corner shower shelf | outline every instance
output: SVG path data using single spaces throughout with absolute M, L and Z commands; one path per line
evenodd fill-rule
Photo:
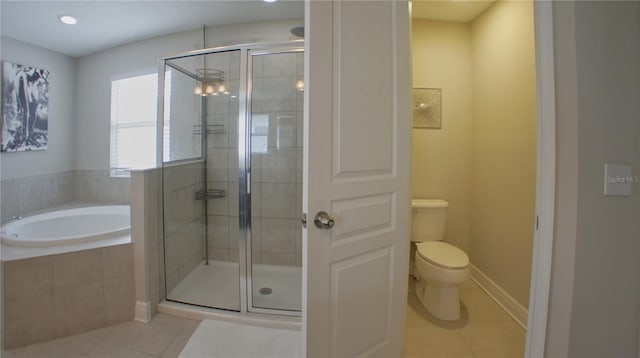
M 223 124 L 213 124 L 211 125 L 206 125 L 205 130 L 206 130 L 206 134 L 222 134 L 226 133 L 226 131 Z M 194 125 L 193 131 L 192 135 L 201 135 L 203 132 L 203 126 L 198 124 L 199 125 Z
M 204 190 L 199 191 L 195 193 L 196 197 L 196 200 L 204 200 L 220 198 L 226 197 L 226 191 L 222 189 L 210 189 L 206 191 Z

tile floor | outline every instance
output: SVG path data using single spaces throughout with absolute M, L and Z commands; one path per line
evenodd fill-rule
M 519 325 L 486 294 L 476 283 L 471 280 L 462 285 L 460 293 L 462 304 L 462 316 L 461 320 L 454 322 L 441 321 L 432 316 L 420 303 L 414 291 L 415 280 L 410 279 L 406 323 L 405 341 L 403 358 L 451 357 L 456 358 L 468 357 L 515 358 L 524 356 L 525 336 L 525 330 Z
M 282 329 L 270 327 L 262 327 L 234 322 L 227 322 L 207 319 L 203 321 L 194 333 L 182 352 L 181 358 L 291 358 L 303 358 L 303 333 L 299 330 Z
M 153 357 L 176 358 L 180 353 L 193 333 L 200 323 L 200 321 L 181 318 L 163 314 L 157 314 L 149 324 L 133 321 L 111 326 L 81 334 L 39 343 L 2 352 L 2 358 L 78 358 L 82 357 L 101 358 L 149 358 Z
M 239 264 L 235 262 L 229 262 L 214 260 L 210 260 L 208 265 L 200 264 L 179 283 L 168 295 L 170 300 L 180 302 L 231 310 L 240 310 L 239 285 Z M 261 308 L 282 309 L 300 311 L 301 307 L 301 267 L 254 264 L 252 268 L 253 296 L 253 306 Z M 262 295 L 259 290 L 264 287 L 272 289 L 269 293 Z
M 461 287 L 462 319 L 456 322 L 445 322 L 437 320 L 422 307 L 413 290 L 414 282 L 410 279 L 406 323 L 405 345 L 403 358 L 451 357 L 456 358 L 468 357 L 515 358 L 524 356 L 525 331 L 473 282 L 470 280 Z M 51 358 L 96 357 L 123 358 L 178 357 L 200 322 L 159 313 L 149 324 L 132 321 L 78 335 L 35 344 L 3 352 L 2 358 Z

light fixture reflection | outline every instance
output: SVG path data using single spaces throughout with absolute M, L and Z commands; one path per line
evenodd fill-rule
M 301 92 L 304 91 L 304 81 L 302 80 L 298 80 L 296 83 L 296 90 Z
M 211 68 L 198 68 L 195 70 L 196 78 L 196 86 L 193 94 L 205 96 L 210 96 L 229 95 L 230 93 L 227 83 L 226 83 L 223 71 Z
M 77 20 L 73 15 L 65 14 L 61 14 L 63 15 L 59 15 L 58 18 L 61 22 L 68 25 L 72 25 L 77 24 Z

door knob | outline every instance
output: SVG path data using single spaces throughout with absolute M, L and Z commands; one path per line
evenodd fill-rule
M 314 218 L 314 223 L 317 228 L 322 229 L 330 229 L 335 225 L 335 221 L 334 220 L 328 213 L 324 211 L 319 211 Z

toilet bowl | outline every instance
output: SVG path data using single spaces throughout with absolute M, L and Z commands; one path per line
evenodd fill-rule
M 469 259 L 465 252 L 459 248 L 444 241 L 446 232 L 446 218 L 448 203 L 441 199 L 413 199 L 412 204 L 412 228 L 411 241 L 416 244 L 415 265 L 414 274 L 417 280 L 415 291 L 421 303 L 432 315 L 441 320 L 454 321 L 460 318 L 459 284 L 465 282 L 470 274 Z
M 465 252 L 458 248 L 445 242 L 435 241 L 417 243 L 417 247 L 415 259 L 418 282 L 416 284 L 415 292 L 422 305 L 434 316 L 440 320 L 453 321 L 460 319 L 460 302 L 458 285 L 466 281 L 470 277 L 469 259 Z

